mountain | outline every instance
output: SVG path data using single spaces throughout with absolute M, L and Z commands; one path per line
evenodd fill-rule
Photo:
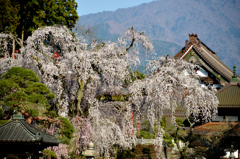
M 139 31 L 144 31 L 153 41 L 157 50 L 158 55 L 168 54 L 173 55 L 177 53 L 181 47 L 185 45 L 185 40 L 188 40 L 188 33 L 197 33 L 199 39 L 219 55 L 221 59 L 230 69 L 235 64 L 238 68 L 238 74 L 240 74 L 240 5 L 240 0 L 163 0 L 159 0 L 148 3 L 145 3 L 137 6 L 124 9 L 119 9 L 113 12 L 107 11 L 94 14 L 85 15 L 80 17 L 78 22 L 82 25 L 86 25 L 90 24 L 99 27 L 99 34 L 105 39 L 114 40 L 126 30 L 132 26 Z M 171 52 L 167 54 L 161 46 L 168 42 L 170 48 Z M 170 47 L 173 44 L 174 48 Z

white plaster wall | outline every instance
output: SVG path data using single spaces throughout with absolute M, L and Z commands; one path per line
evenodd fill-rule
M 208 77 L 208 73 L 204 70 L 203 69 L 199 69 L 199 71 L 198 69 L 196 73 L 201 77 Z
M 222 121 L 223 120 L 223 116 L 216 116 L 216 117 L 211 120 L 213 121 Z

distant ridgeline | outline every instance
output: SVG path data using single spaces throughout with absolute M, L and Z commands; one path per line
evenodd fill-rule
M 184 41 L 181 39 L 186 39 L 188 33 L 198 33 L 203 41 L 215 51 L 217 51 L 223 62 L 230 68 L 232 68 L 232 62 L 239 68 L 240 68 L 240 47 L 239 43 L 240 39 L 240 26 L 239 28 L 240 21 L 239 17 L 240 13 L 240 2 L 236 0 L 228 1 L 229 0 L 213 1 L 204 1 L 194 0 L 185 3 L 181 1 L 169 0 L 162 0 L 160 1 L 154 1 L 133 7 L 119 9 L 115 11 L 107 11 L 81 16 L 79 18 L 79 24 L 88 26 L 86 25 L 96 26 L 99 30 L 99 37 L 103 37 L 105 41 L 104 36 L 108 37 L 107 40 L 113 40 L 126 30 L 132 26 L 137 30 L 141 32 L 144 31 L 146 35 L 152 39 L 155 45 L 154 40 L 163 40 L 176 43 L 177 44 L 184 45 Z M 180 48 L 172 49 L 172 46 L 168 46 L 170 52 L 163 47 L 158 50 L 158 46 L 154 45 L 156 49 L 156 53 L 159 55 L 173 55 L 177 53 Z M 236 73 L 240 74 L 240 69 L 238 69 Z

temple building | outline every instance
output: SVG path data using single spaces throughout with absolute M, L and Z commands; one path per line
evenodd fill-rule
M 196 70 L 198 75 L 199 75 L 203 86 L 206 85 L 211 85 L 219 89 L 224 86 L 228 84 L 231 80 L 233 75 L 233 71 L 229 68 L 221 61 L 219 56 L 217 56 L 217 53 L 213 51 L 198 38 L 197 34 L 189 34 L 189 40 L 185 40 L 185 47 L 182 48 L 182 49 L 173 57 L 177 59 L 182 59 L 189 62 L 199 65 L 201 69 Z M 240 79 L 239 75 L 237 78 Z
M 240 83 L 236 75 L 236 66 L 234 66 L 234 74 L 230 82 L 230 83 L 218 90 L 217 94 L 215 95 L 217 96 L 219 100 L 218 111 L 218 116 L 208 123 L 195 127 L 193 133 L 195 135 L 206 135 L 218 138 L 219 136 L 221 140 L 219 140 L 218 144 L 216 144 L 214 150 L 216 147 L 221 147 L 221 151 L 224 152 L 223 150 L 227 150 L 225 156 L 222 158 L 228 158 L 233 155 L 235 159 L 240 157 L 240 122 Z M 195 147 L 196 148 L 199 146 L 205 146 L 198 140 L 191 143 L 191 147 Z M 208 154 L 216 155 L 218 153 L 213 153 L 213 151 L 210 151 L 206 149 Z M 209 158 L 217 158 L 213 156 L 212 156 Z
M 185 46 L 173 57 L 176 59 L 182 59 L 189 62 L 201 66 L 195 70 L 200 78 L 202 87 L 207 86 L 211 86 L 216 87 L 218 91 L 216 95 L 219 99 L 218 116 L 212 120 L 214 121 L 240 121 L 240 77 L 236 73 L 236 66 L 234 66 L 234 71 L 227 67 L 220 59 L 220 57 L 198 38 L 197 34 L 189 34 L 189 40 L 185 40 Z M 178 118 L 186 119 L 185 114 L 184 115 L 185 109 L 179 105 L 175 113 L 175 117 Z M 166 111 L 164 114 L 167 118 L 167 125 L 171 125 L 170 121 L 171 113 Z
M 240 81 L 237 77 L 236 72 L 236 66 L 234 66 L 234 71 L 233 76 L 230 82 L 230 83 L 218 90 L 217 94 L 215 95 L 217 96 L 219 100 L 218 111 L 218 117 L 212 120 L 215 121 L 240 121 Z
M 219 116 L 212 120 L 217 121 L 224 121 L 222 120 L 231 121 L 240 121 L 240 77 L 236 73 L 236 66 L 233 66 L 233 71 L 229 68 L 221 61 L 219 56 L 217 56 L 217 53 L 213 51 L 198 38 L 197 34 L 189 34 L 189 42 L 187 39 L 185 42 L 185 46 L 173 57 L 177 59 L 182 59 L 200 66 L 200 68 L 196 71 L 199 76 L 203 86 L 209 85 L 218 88 L 217 96 L 219 100 L 218 115 Z
M 14 156 L 18 156 L 18 158 L 31 158 L 39 158 L 39 156 L 42 156 L 42 150 L 50 146 L 58 146 L 58 145 L 61 141 L 57 139 L 54 135 L 49 134 L 38 129 L 32 125 L 27 122 L 26 121 L 23 115 L 19 112 L 19 113 L 13 115 L 13 116 L 12 120 L 0 126 L 0 158 L 8 157 L 10 155 Z
M 218 116 L 208 123 L 195 127 L 193 134 L 196 135 L 215 135 L 222 131 L 223 135 L 223 139 L 217 147 L 225 147 L 229 154 L 235 152 L 235 157 L 240 158 L 240 137 L 240 130 L 239 126 L 240 120 L 240 77 L 236 73 L 236 66 L 233 66 L 233 71 L 224 64 L 220 59 L 220 57 L 198 38 L 197 34 L 189 34 L 189 40 L 185 40 L 185 46 L 173 57 L 177 59 L 182 59 L 189 62 L 201 66 L 195 70 L 200 78 L 202 87 L 209 86 L 215 87 L 217 90 L 216 97 L 217 95 L 219 101 L 218 110 Z M 186 119 L 184 114 L 185 110 L 183 106 L 179 106 L 174 114 L 176 118 Z M 201 142 L 197 143 L 191 143 L 191 147 L 204 146 Z M 168 118 L 167 123 L 171 125 L 170 121 L 170 115 L 166 112 L 165 116 Z M 234 144 L 234 149 L 228 149 Z M 210 152 L 214 149 L 209 149 Z

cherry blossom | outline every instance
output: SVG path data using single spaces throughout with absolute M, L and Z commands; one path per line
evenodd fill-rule
M 95 40 L 89 44 L 82 37 L 78 38 L 73 36 L 72 32 L 66 26 L 50 26 L 37 29 L 25 42 L 25 46 L 21 48 L 21 53 L 18 58 L 14 59 L 9 58 L 1 59 L 0 75 L 6 72 L 13 66 L 19 66 L 33 70 L 39 77 L 41 82 L 47 86 L 56 97 L 52 103 L 52 109 L 57 111 L 60 116 L 67 117 L 73 116 L 72 122 L 76 130 L 75 135 L 76 153 L 81 153 L 90 141 L 94 142 L 96 150 L 108 157 L 114 145 L 118 145 L 124 148 L 132 148 L 132 144 L 136 142 L 136 129 L 131 120 L 131 113 L 137 121 L 147 118 L 154 132 L 154 125 L 161 120 L 164 110 L 170 110 L 173 116 L 177 107 L 181 106 L 186 109 L 185 116 L 192 116 L 194 120 L 201 118 L 202 122 L 209 122 L 217 113 L 217 109 L 218 101 L 215 95 L 216 91 L 214 88 L 201 88 L 195 69 L 197 66 L 181 60 L 176 60 L 167 56 L 148 61 L 146 72 L 148 75 L 145 79 L 132 81 L 130 73 L 136 66 L 142 62 L 141 53 L 144 52 L 144 55 L 154 54 L 154 49 L 150 39 L 143 33 L 139 33 L 132 28 L 128 30 L 115 42 L 105 42 L 99 43 Z M 156 135 L 156 148 L 161 150 L 162 140 L 162 131 L 158 123 Z M 0 34 L 0 44 L 4 44 L 1 49 L 7 52 L 7 38 L 12 35 Z M 60 57 L 56 59 L 52 57 L 57 47 Z M 54 150 L 57 155 L 61 148 L 62 152 L 66 145 L 62 145 Z M 64 150 L 65 157 L 68 157 Z M 79 112 L 80 116 L 76 116 Z

